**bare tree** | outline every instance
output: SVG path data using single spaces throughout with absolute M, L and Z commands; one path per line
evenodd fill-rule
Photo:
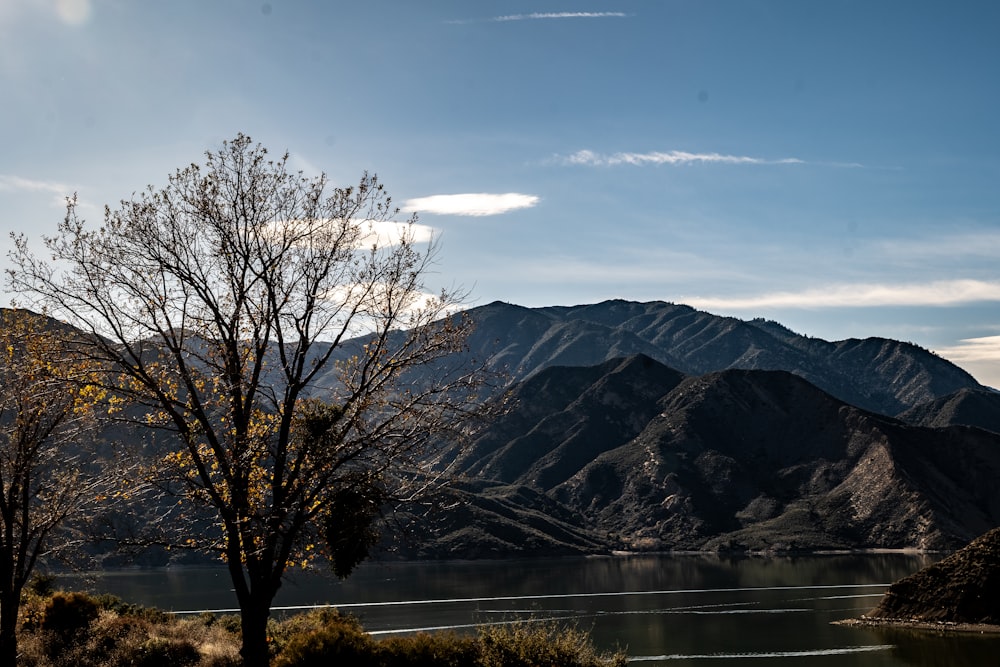
M 24 311 L 2 310 L 0 314 L 0 664 L 15 665 L 17 652 L 17 619 L 23 589 L 43 556 L 65 555 L 70 547 L 79 545 L 83 537 L 73 529 L 107 498 L 113 476 L 110 469 L 98 465 L 94 436 L 94 405 L 105 393 L 90 381 L 97 378 L 91 365 L 71 357 L 58 332 L 41 316 Z
M 343 575 L 365 556 L 380 509 L 420 495 L 432 477 L 432 446 L 447 434 L 459 435 L 475 401 L 481 376 L 448 362 L 464 345 L 471 323 L 454 313 L 463 295 L 445 291 L 429 296 L 423 283 L 437 252 L 433 240 L 418 239 L 416 217 L 396 223 L 397 212 L 376 177 L 365 173 L 355 187 L 331 187 L 325 176 L 309 177 L 288 170 L 288 155 L 270 161 L 264 148 L 240 134 L 207 155 L 206 163 L 177 170 L 163 189 L 150 188 L 113 210 L 106 208 L 104 224 L 95 230 L 80 220 L 73 200 L 57 235 L 44 241 L 52 262 L 33 256 L 24 237 L 16 239 L 10 285 L 49 308 L 53 314 L 96 335 L 96 359 L 115 365 L 119 378 L 108 386 L 147 407 L 142 417 L 149 426 L 172 429 L 179 445 L 160 457 L 153 481 L 164 491 L 179 495 L 161 525 L 182 524 L 187 532 L 173 543 L 217 554 L 227 563 L 241 612 L 244 663 L 267 665 L 266 621 L 287 567 L 326 559 Z

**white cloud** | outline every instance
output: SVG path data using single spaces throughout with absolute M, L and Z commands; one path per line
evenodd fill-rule
M 1000 335 L 959 340 L 957 345 L 935 349 L 936 353 L 964 368 L 974 376 L 979 382 L 992 387 L 1000 387 Z
M 17 176 L 0 174 L 0 192 L 5 191 L 19 193 L 38 193 L 51 195 L 51 204 L 62 208 L 66 203 L 66 199 L 74 194 L 78 188 L 61 183 L 28 179 Z
M 535 12 L 537 13 L 505 15 L 493 17 L 490 21 L 497 22 L 504 22 L 528 20 L 553 19 L 584 18 L 626 18 L 628 14 L 621 12 Z
M 323 296 L 327 302 L 349 306 L 346 310 L 358 309 L 348 329 L 350 336 L 361 336 L 377 330 L 388 303 L 392 303 L 393 316 L 398 318 L 398 325 L 405 328 L 443 318 L 468 309 L 471 305 L 460 301 L 465 295 L 454 293 L 446 295 L 419 290 L 401 291 L 400 285 L 380 282 L 369 284 L 354 283 L 338 285 L 328 290 Z
M 461 19 L 448 21 L 448 23 L 461 25 L 488 22 L 498 23 L 524 21 L 562 19 L 579 19 L 626 18 L 633 15 L 622 12 L 606 11 L 608 12 L 536 12 L 520 14 L 500 15 L 489 18 L 473 19 Z
M 492 194 L 488 193 L 469 193 L 465 194 L 437 195 L 407 200 L 402 209 L 407 212 L 421 212 L 445 215 L 488 216 L 500 214 L 519 209 L 534 207 L 540 200 L 539 196 L 517 193 Z
M 968 362 L 991 361 L 1000 362 L 1000 335 L 964 339 L 960 340 L 957 345 L 936 350 L 940 354 L 958 363 Z
M 679 165 L 698 163 L 712 163 L 746 165 L 806 164 L 803 160 L 796 158 L 767 159 L 745 156 L 727 155 L 716 153 L 694 153 L 682 151 L 651 152 L 643 153 L 619 152 L 611 154 L 603 154 L 588 150 L 581 150 L 567 156 L 558 156 L 557 161 L 567 165 L 596 166 L 604 166 L 660 164 Z
M 371 245 L 374 241 L 381 245 L 399 245 L 404 236 L 416 243 L 424 243 L 432 241 L 435 235 L 435 228 L 426 225 L 415 223 L 403 223 L 392 221 L 365 220 L 361 222 L 363 235 L 359 241 L 359 245 Z
M 399 245 L 404 237 L 415 243 L 428 243 L 436 236 L 436 230 L 432 227 L 423 224 L 380 220 L 365 219 L 352 221 L 357 227 L 359 234 L 353 247 L 360 248 L 370 247 L 374 244 L 384 247 Z M 264 234 L 272 234 L 275 241 L 280 238 L 285 230 L 290 230 L 292 233 L 306 235 L 314 242 L 322 236 L 322 231 L 319 226 L 327 220 L 287 220 L 270 222 Z M 309 230 L 316 230 L 315 234 Z
M 725 298 L 701 297 L 688 297 L 681 300 L 685 303 L 701 309 L 732 309 L 737 310 L 785 307 L 810 309 L 852 307 L 907 306 L 948 306 L 988 301 L 1000 301 L 1000 283 L 976 280 L 953 280 L 908 284 L 842 284 L 798 291 L 778 292 L 756 296 Z
M 64 197 L 72 194 L 74 188 L 60 183 L 28 179 L 16 176 L 6 175 L 0 175 L 0 190 L 9 191 L 32 192 L 43 192 L 56 194 Z

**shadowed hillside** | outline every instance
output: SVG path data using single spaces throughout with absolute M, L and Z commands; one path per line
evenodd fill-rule
M 904 420 L 918 425 L 932 427 L 944 427 L 954 425 L 974 426 L 1000 434 L 1000 393 L 993 390 L 964 388 L 954 393 L 919 405 L 899 415 Z
M 788 372 L 732 370 L 685 378 L 647 357 L 640 356 L 587 368 L 547 368 L 514 388 L 515 408 L 458 460 L 466 475 L 530 487 L 583 518 L 582 525 L 605 537 L 607 547 L 636 549 L 789 550 L 869 548 L 953 549 L 1000 522 L 1000 505 L 994 501 L 994 483 L 1000 473 L 1000 435 L 959 426 L 937 429 L 916 427 L 845 404 Z

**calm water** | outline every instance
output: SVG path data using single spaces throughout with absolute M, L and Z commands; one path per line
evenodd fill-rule
M 888 584 L 931 562 L 922 557 L 886 555 L 730 559 L 704 556 L 664 556 L 488 562 L 367 564 L 345 582 L 301 574 L 285 585 L 275 604 L 283 608 L 329 603 L 360 617 L 368 631 L 378 634 L 446 629 L 467 630 L 475 624 L 504 623 L 516 618 L 571 620 L 591 633 L 599 647 L 624 647 L 637 667 L 696 665 L 707 667 L 802 665 L 830 667 L 922 665 L 940 667 L 1000 664 L 1000 639 L 976 636 L 953 637 L 833 626 L 831 621 L 858 616 L 873 607 Z M 231 609 L 235 603 L 225 571 L 218 569 L 172 569 L 107 573 L 85 582 L 69 577 L 64 586 L 113 593 L 129 601 L 181 612 Z

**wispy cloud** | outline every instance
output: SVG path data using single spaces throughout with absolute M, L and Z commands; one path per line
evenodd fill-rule
M 957 363 L 985 361 L 1000 361 L 1000 335 L 963 339 L 959 341 L 957 345 L 936 349 L 937 352 Z
M 65 206 L 66 198 L 73 195 L 79 188 L 62 183 L 29 179 L 17 176 L 0 174 L 0 192 L 31 193 L 49 194 L 52 205 L 60 207 Z
M 622 12 L 609 12 L 536 12 L 520 14 L 501 15 L 482 19 L 461 19 L 448 22 L 454 24 L 467 24 L 489 22 L 499 23 L 506 22 L 564 19 L 593 19 L 616 18 L 626 18 L 632 15 Z
M 978 381 L 991 387 L 1000 387 L 1000 335 L 962 339 L 955 345 L 937 348 L 935 352 L 945 358 L 961 366 L 973 374 Z
M 738 165 L 761 165 L 806 164 L 803 160 L 792 157 L 773 159 L 715 153 L 695 153 L 675 150 L 663 152 L 657 151 L 644 153 L 622 152 L 607 154 L 598 153 L 590 150 L 581 150 L 566 156 L 557 156 L 555 161 L 567 165 L 591 166 L 650 165 L 680 165 L 700 163 L 712 163 Z
M 363 237 L 359 240 L 359 245 L 363 246 L 377 243 L 383 246 L 387 245 L 392 246 L 399 245 L 405 239 L 418 243 L 424 243 L 432 241 L 436 232 L 434 228 L 421 224 L 414 224 L 380 220 L 367 220 L 362 223 Z
M 799 308 L 810 309 L 856 307 L 917 306 L 950 306 L 981 302 L 1000 301 L 1000 283 L 976 280 L 953 280 L 906 284 L 841 284 L 799 291 L 777 292 L 757 296 L 725 298 L 705 297 L 688 297 L 680 300 L 697 308 L 712 309 L 746 310 L 766 308 Z
M 73 192 L 74 188 L 61 183 L 28 179 L 22 177 L 9 175 L 0 175 L 0 190 L 5 191 L 34 192 L 43 192 L 50 193 L 62 196 L 68 196 Z
M 482 216 L 496 215 L 519 209 L 534 207 L 540 200 L 539 196 L 519 193 L 492 194 L 488 193 L 467 193 L 461 194 L 435 195 L 407 200 L 402 207 L 405 212 L 421 212 L 445 215 Z
M 505 15 L 493 17 L 490 21 L 499 22 L 551 19 L 599 18 L 626 18 L 628 14 L 621 12 L 534 12 L 536 13 Z
M 382 220 L 366 219 L 356 221 L 358 236 L 355 240 L 355 248 L 366 248 L 375 244 L 381 247 L 399 246 L 404 240 L 415 243 L 426 243 L 432 241 L 436 234 L 436 229 L 423 224 Z M 315 220 L 284 220 L 268 223 L 264 231 L 265 235 L 276 241 L 288 234 L 299 235 L 303 244 L 316 242 L 324 237 L 325 232 L 321 227 L 332 224 L 331 230 L 336 238 L 336 229 L 340 222 L 326 219 Z

